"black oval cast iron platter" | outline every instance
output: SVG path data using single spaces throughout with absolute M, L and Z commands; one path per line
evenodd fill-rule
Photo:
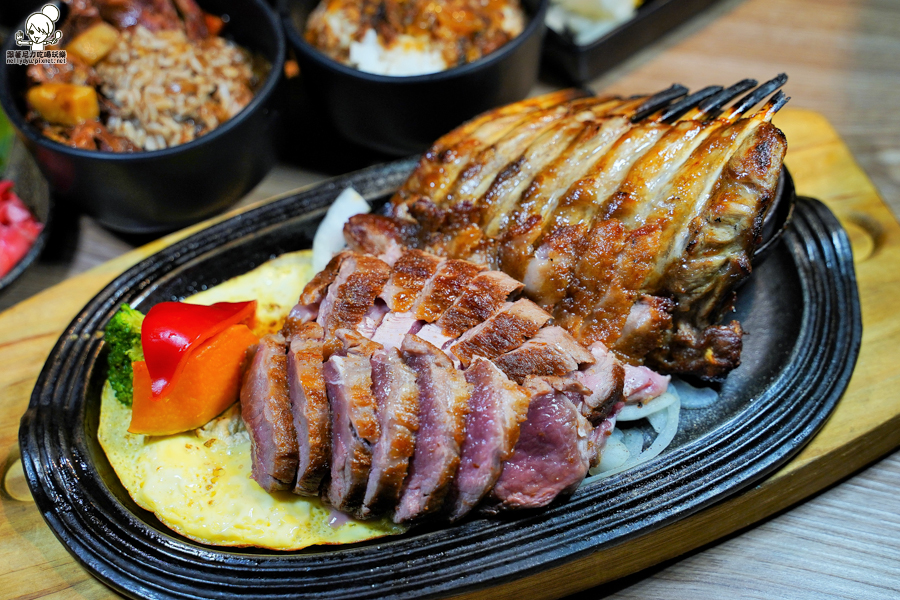
M 582 486 L 569 500 L 534 513 L 468 521 L 455 526 L 415 529 L 402 536 L 342 547 L 315 547 L 296 553 L 217 548 L 194 543 L 168 530 L 153 515 L 135 505 L 117 479 L 96 440 L 100 390 L 105 371 L 101 329 L 123 301 L 145 310 L 156 302 L 180 298 L 244 272 L 281 253 L 309 247 L 317 224 L 329 204 L 344 187 L 352 186 L 370 201 L 383 198 L 399 186 L 415 163 L 405 160 L 364 170 L 329 181 L 212 226 L 139 263 L 112 282 L 77 315 L 56 344 L 36 384 L 19 436 L 27 478 L 38 506 L 51 529 L 79 562 L 105 583 L 128 596 L 143 598 L 296 598 L 341 599 L 442 597 L 497 585 L 559 565 L 678 520 L 730 495 L 774 470 L 796 453 L 824 423 L 849 381 L 861 340 L 860 310 L 849 242 L 835 217 L 818 201 L 800 198 L 784 240 L 740 291 L 736 313 L 747 331 L 742 365 L 721 385 L 719 402 L 712 408 L 683 411 L 677 438 L 663 455 L 630 471 Z

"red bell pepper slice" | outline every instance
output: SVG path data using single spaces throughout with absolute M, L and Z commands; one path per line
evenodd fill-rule
M 255 300 L 241 303 L 218 303 L 208 306 L 196 305 L 178 302 L 163 302 L 152 307 L 145 316 L 141 329 L 141 344 L 151 381 L 152 397 L 160 398 L 183 371 L 185 362 L 192 350 L 207 340 L 234 324 L 244 323 L 251 327 L 257 304 Z

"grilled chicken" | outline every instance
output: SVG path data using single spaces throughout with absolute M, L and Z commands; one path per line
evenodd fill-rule
M 524 295 L 545 310 L 584 347 L 600 341 L 624 362 L 719 380 L 739 364 L 742 332 L 738 323 L 718 325 L 737 283 L 750 272 L 750 258 L 776 187 L 786 149 L 784 135 L 769 120 L 788 100 L 778 89 L 787 79 L 782 75 L 752 90 L 757 82 L 747 79 L 727 89 L 711 87 L 686 97 L 687 90 L 676 85 L 658 94 L 627 99 L 575 97 L 558 93 L 506 107 L 492 116 L 479 117 L 438 141 L 390 202 L 387 215 L 357 215 L 345 226 L 345 236 L 353 249 L 379 255 L 398 245 L 417 248 L 437 255 L 487 264 L 524 283 Z M 751 109 L 771 95 L 766 105 L 753 114 Z

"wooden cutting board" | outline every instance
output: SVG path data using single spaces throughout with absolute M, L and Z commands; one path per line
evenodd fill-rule
M 896 341 L 900 336 L 900 313 L 893 308 L 900 293 L 900 226 L 831 126 L 820 114 L 805 110 L 784 109 L 775 121 L 786 133 L 790 145 L 787 160 L 799 194 L 820 198 L 838 215 L 852 240 L 861 300 L 864 332 L 858 363 L 848 389 L 825 427 L 795 459 L 770 477 L 733 498 L 659 530 L 561 567 L 465 597 L 498 599 L 555 598 L 633 573 L 708 543 L 765 518 L 830 485 L 900 445 L 900 364 L 896 357 Z M 55 538 L 35 508 L 23 479 L 16 440 L 19 423 L 44 360 L 64 327 L 85 303 L 118 274 L 140 260 L 213 222 L 209 221 L 157 241 L 64 282 L 0 314 L 0 461 L 3 484 L 0 496 L 0 588 L 4 595 L 37 598 L 104 598 L 117 596 L 81 568 Z

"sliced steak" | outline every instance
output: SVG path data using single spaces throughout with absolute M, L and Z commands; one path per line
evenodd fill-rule
M 288 389 L 287 370 L 286 341 L 280 334 L 271 334 L 262 338 L 257 347 L 250 367 L 243 380 L 240 393 L 241 414 L 250 438 L 252 450 L 252 477 L 265 491 L 288 490 L 293 488 L 298 462 L 298 449 Z
M 358 515 L 363 502 L 372 459 L 372 446 L 379 438 L 379 427 L 376 415 L 376 400 L 372 392 L 371 366 L 369 356 L 379 347 L 351 331 L 341 330 L 337 335 L 344 343 L 344 349 L 332 355 L 324 366 L 324 376 L 332 417 L 331 476 L 328 492 L 328 501 L 339 510 Z
M 407 479 L 398 505 L 393 517 L 396 523 L 409 522 L 437 512 L 441 509 L 459 465 L 460 449 L 463 442 L 466 416 L 471 389 L 464 376 L 443 352 L 414 335 L 408 334 L 402 343 L 401 353 L 407 364 L 416 374 L 419 391 L 419 427 L 416 437 L 415 450 Z
M 521 385 L 529 375 L 542 376 L 561 376 L 577 370 L 581 364 L 593 364 L 595 360 L 591 353 L 562 328 L 551 326 L 539 330 L 535 336 L 519 347 L 496 358 L 494 362 L 512 379 Z
M 592 392 L 579 407 L 581 414 L 594 424 L 598 424 L 605 419 L 616 404 L 624 398 L 623 393 L 626 369 L 605 346 L 602 342 L 596 342 L 589 347 L 595 362 L 586 369 L 577 373 L 576 378 Z
M 307 323 L 296 332 L 291 340 L 287 360 L 287 373 L 291 406 L 293 414 L 299 454 L 296 482 L 293 489 L 297 495 L 318 496 L 322 480 L 328 473 L 331 450 L 331 413 L 324 380 L 323 361 L 323 330 L 317 323 Z
M 388 314 L 389 309 L 382 299 L 376 298 L 374 303 L 364 315 L 357 327 L 357 331 L 364 337 L 371 339 L 383 321 L 384 317 Z
M 524 285 L 500 271 L 486 271 L 478 274 L 472 278 L 464 292 L 444 313 L 435 323 L 445 335 L 455 338 L 489 318 L 501 308 L 509 295 L 522 289 Z
M 293 335 L 303 324 L 317 319 L 321 302 L 326 297 L 329 286 L 333 283 L 337 276 L 344 259 L 350 256 L 350 252 L 341 252 L 333 257 L 322 271 L 316 274 L 305 286 L 297 303 L 291 310 L 286 318 L 282 332 L 289 340 Z
M 358 251 L 378 255 L 391 253 L 397 246 L 415 246 L 415 236 L 419 228 L 416 223 L 397 218 L 368 213 L 351 216 L 348 220 L 343 229 L 344 236 L 351 249 Z
M 475 356 L 482 356 L 491 360 L 517 348 L 538 332 L 551 316 L 528 299 L 521 299 L 513 303 L 506 303 L 500 311 L 484 322 L 463 334 L 449 349 L 460 361 L 464 366 L 468 366 Z
M 519 427 L 526 417 L 530 396 L 525 390 L 513 382 L 490 361 L 478 357 L 465 373 L 466 380 L 473 386 L 466 423 L 466 435 L 461 450 L 460 466 L 452 488 L 449 501 L 449 519 L 456 520 L 462 518 L 478 504 L 497 482 L 505 461 L 509 458 L 519 437 Z
M 417 333 L 423 322 L 417 319 L 413 313 L 406 311 L 404 312 L 390 312 L 384 316 L 381 323 L 371 339 L 386 348 L 399 348 L 406 333 Z
M 419 293 L 436 272 L 443 258 L 414 249 L 407 248 L 393 266 L 389 280 L 381 292 L 381 296 L 393 312 L 408 311 L 415 301 Z
M 457 338 L 454 336 L 446 335 L 436 323 L 431 323 L 423 326 L 416 334 L 417 336 L 438 348 L 443 349 L 448 346 L 450 342 L 454 341 Z
M 376 298 L 382 290 L 390 275 L 390 267 L 379 259 L 357 253 L 348 253 L 340 265 L 340 269 L 319 307 L 317 322 L 325 329 L 326 343 L 326 357 L 340 346 L 334 339 L 334 334 L 339 328 L 355 329 L 363 320 L 372 307 Z
M 286 317 L 281 333 L 289 340 L 299 331 L 303 328 L 303 325 L 315 321 L 318 315 L 319 306 L 318 302 L 313 304 L 298 304 L 294 306 Z
M 325 268 L 314 276 L 305 286 L 298 301 L 298 304 L 305 305 L 318 304 L 324 299 L 330 286 L 338 276 L 340 270 L 345 259 L 350 257 L 353 253 L 345 251 L 337 254 L 328 262 Z
M 465 291 L 444 313 L 436 322 L 425 325 L 417 335 L 440 349 L 444 347 L 470 329 L 481 323 L 497 312 L 504 304 L 507 297 L 523 287 L 521 283 L 499 271 L 486 271 L 475 276 L 469 283 Z
M 465 291 L 470 281 L 480 272 L 486 269 L 485 266 L 462 260 L 448 259 L 440 264 L 435 273 L 425 284 L 415 301 L 410 310 L 417 318 L 430 323 L 441 317 L 444 313 Z
M 416 381 L 416 374 L 411 368 L 405 365 L 397 348 L 377 350 L 371 357 L 373 389 L 377 404 L 377 414 L 380 431 L 380 437 L 373 447 L 371 469 L 366 490 L 362 514 L 366 516 L 384 513 L 394 508 L 397 504 L 415 447 L 416 432 L 418 428 L 419 390 Z
M 589 438 L 591 426 L 567 397 L 541 378 L 528 378 L 525 386 L 531 396 L 526 422 L 521 424 L 518 441 L 487 501 L 485 512 L 494 513 L 502 510 L 536 508 L 546 506 L 559 496 L 572 493 L 586 476 L 591 458 Z

